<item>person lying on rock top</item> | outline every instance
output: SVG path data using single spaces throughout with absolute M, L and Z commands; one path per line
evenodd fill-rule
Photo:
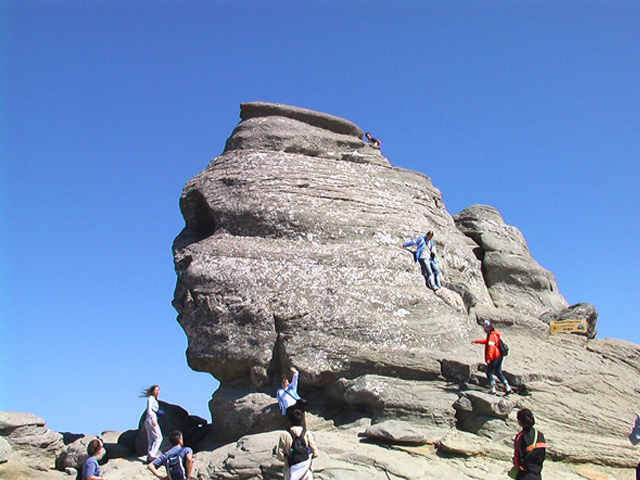
M 483 326 L 484 331 L 487 335 L 486 339 L 472 341 L 473 344 L 484 344 L 485 348 L 486 374 L 491 386 L 490 393 L 496 395 L 496 382 L 494 374 L 504 383 L 506 395 L 514 393 L 503 373 L 502 368 L 503 357 L 500 352 L 498 345 L 500 341 L 500 335 L 489 320 L 485 320 Z
M 429 230 L 425 235 L 412 240 L 408 241 L 401 245 L 403 249 L 411 246 L 416 245 L 416 249 L 413 253 L 414 257 L 414 261 L 420 264 L 422 274 L 425 279 L 427 286 L 432 290 L 436 291 L 442 288 L 440 277 L 441 273 L 437 263 L 433 240 L 434 232 Z
M 377 148 L 380 148 L 381 144 L 380 140 L 377 139 L 373 137 L 372 136 L 369 132 L 366 132 L 365 137 L 369 143 L 373 146 Z

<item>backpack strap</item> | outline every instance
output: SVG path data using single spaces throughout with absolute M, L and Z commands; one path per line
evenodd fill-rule
M 523 459 L 524 460 L 526 460 L 528 458 L 535 448 L 537 444 L 538 437 L 538 433 L 536 429 L 532 429 L 534 430 L 534 436 L 533 441 L 531 445 L 531 449 L 527 452 Z

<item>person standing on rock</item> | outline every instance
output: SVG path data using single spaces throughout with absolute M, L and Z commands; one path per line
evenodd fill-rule
M 429 231 L 428 233 L 414 240 L 408 241 L 401 245 L 402 249 L 415 245 L 416 249 L 413 253 L 415 261 L 419 263 L 421 267 L 421 271 L 429 288 L 435 291 L 441 289 L 440 270 L 437 263 L 433 239 L 434 231 Z
M 177 480 L 188 480 L 191 476 L 193 464 L 193 454 L 192 449 L 184 446 L 183 434 L 179 431 L 174 431 L 169 435 L 169 439 L 173 447 L 148 464 L 148 469 L 157 477 L 162 479 Z M 167 477 L 163 476 L 157 469 L 164 465 L 167 471 Z
M 305 401 L 300 396 L 297 391 L 298 386 L 299 374 L 298 370 L 291 366 L 292 378 L 291 383 L 285 373 L 282 376 L 282 388 L 278 389 L 276 396 L 283 416 L 288 416 L 291 422 L 291 414 L 296 410 L 300 410 L 304 412 Z
M 87 452 L 89 456 L 84 463 L 82 467 L 80 476 L 81 480 L 106 480 L 101 475 L 101 470 L 98 463 L 97 458 L 101 453 L 103 449 L 102 442 L 98 439 L 94 439 L 89 442 L 87 449 Z
M 490 393 L 496 395 L 496 381 L 494 375 L 497 375 L 500 380 L 505 384 L 505 395 L 511 395 L 513 391 L 503 373 L 502 368 L 503 357 L 498 347 L 500 340 L 500 335 L 489 320 L 485 320 L 483 326 L 484 331 L 487 335 L 485 339 L 471 341 L 475 344 L 485 344 L 485 350 L 486 374 L 491 386 Z
M 312 458 L 317 458 L 318 452 L 312 434 L 304 429 L 302 425 L 304 419 L 304 415 L 303 411 L 296 408 L 290 418 L 292 425 L 289 430 L 280 434 L 278 445 L 276 450 L 278 459 L 284 462 L 284 480 L 313 480 L 313 474 L 311 467 Z
M 157 458 L 160 454 L 160 450 L 163 438 L 158 419 L 158 415 L 164 413 L 159 407 L 158 397 L 160 389 L 158 385 L 154 385 L 142 391 L 140 397 L 148 397 L 144 425 L 147 437 L 148 452 L 147 461 L 151 462 Z
M 516 437 L 514 441 L 514 455 L 513 460 L 514 466 L 510 471 L 509 476 L 518 480 L 541 480 L 541 472 L 546 454 L 546 445 L 543 433 L 534 428 L 535 420 L 533 414 L 529 409 L 523 408 L 517 412 L 517 419 L 522 430 Z

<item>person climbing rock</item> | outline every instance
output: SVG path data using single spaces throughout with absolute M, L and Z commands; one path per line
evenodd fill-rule
M 535 419 L 532 413 L 529 409 L 523 408 L 517 412 L 517 419 L 519 424 L 522 429 L 515 438 L 514 443 L 514 454 L 513 459 L 514 467 L 509 471 L 509 476 L 518 480 L 541 480 L 541 472 L 546 454 L 546 447 L 545 438 L 542 432 L 534 428 Z
M 490 384 L 491 388 L 489 393 L 496 394 L 496 381 L 494 375 L 497 375 L 500 380 L 504 383 L 506 396 L 514 392 L 513 391 L 503 373 L 502 369 L 503 357 L 498 346 L 500 342 L 500 335 L 489 320 L 485 320 L 483 326 L 484 331 L 487 335 L 485 339 L 471 341 L 475 344 L 485 344 L 485 350 L 486 374 Z
M 408 241 L 401 245 L 402 249 L 415 245 L 416 249 L 413 253 L 415 261 L 419 263 L 421 267 L 421 271 L 429 288 L 436 291 L 442 288 L 440 277 L 441 273 L 437 263 L 433 239 L 434 233 L 432 230 L 423 236 L 419 237 L 414 240 Z
M 375 147 L 379 149 L 381 145 L 381 141 L 373 137 L 372 136 L 369 132 L 365 132 L 365 137 L 370 144 Z
M 291 383 L 285 373 L 282 376 L 282 388 L 278 389 L 276 396 L 283 416 L 287 416 L 291 422 L 291 414 L 296 410 L 300 410 L 304 412 L 306 401 L 301 398 L 297 391 L 298 386 L 299 374 L 298 370 L 291 366 L 291 372 L 293 373 Z

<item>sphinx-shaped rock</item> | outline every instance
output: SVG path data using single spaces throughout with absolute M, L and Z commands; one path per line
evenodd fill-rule
M 444 207 L 440 193 L 425 175 L 391 167 L 386 159 L 359 138 L 361 130 L 348 121 L 302 109 L 264 104 L 242 104 L 241 122 L 227 143 L 227 149 L 202 172 L 186 184 L 179 204 L 187 224 L 173 245 L 178 282 L 173 302 L 189 341 L 187 356 L 191 368 L 210 372 L 223 383 L 237 382 L 263 389 L 293 362 L 303 372 L 302 383 L 319 389 L 339 378 L 355 378 L 365 372 L 378 370 L 406 378 L 415 378 L 434 357 L 466 339 L 473 324 L 467 316 L 428 290 L 410 254 L 397 247 L 405 240 L 434 229 L 444 277 L 453 283 L 464 284 L 477 303 L 491 305 L 478 262 Z M 293 148 L 289 142 L 307 144 Z
M 473 205 L 455 215 L 454 219 L 459 229 L 477 244 L 476 255 L 481 260 L 485 281 L 492 299 L 496 307 L 514 310 L 518 312 L 537 317 L 546 312 L 554 312 L 567 307 L 567 303 L 559 293 L 553 274 L 540 266 L 530 255 L 529 250 L 523 236 L 517 228 L 505 224 L 500 214 L 492 207 L 481 205 Z
M 379 151 L 361 140 L 361 129 L 345 120 L 293 107 L 256 103 L 241 105 L 241 122 L 227 142 L 225 151 L 185 185 L 179 202 L 186 224 L 173 246 L 177 282 L 173 304 L 189 341 L 187 356 L 190 367 L 213 374 L 222 384 L 209 407 L 223 432 L 211 444 L 236 440 L 248 433 L 260 438 L 279 424 L 274 395 L 282 374 L 294 364 L 300 371 L 300 393 L 311 401 L 312 417 L 336 426 L 339 415 L 361 414 L 374 423 L 398 420 L 409 421 L 423 431 L 461 429 L 480 438 L 452 435 L 446 443 L 452 451 L 485 453 L 500 461 L 509 461 L 509 438 L 518 430 L 513 419 L 517 407 L 531 407 L 548 439 L 561 439 L 553 444 L 553 458 L 628 467 L 632 462 L 617 438 L 636 414 L 635 390 L 640 378 L 636 346 L 569 335 L 548 335 L 549 326 L 539 318 L 546 312 L 557 313 L 567 307 L 551 275 L 532 259 L 520 231 L 504 224 L 497 210 L 475 205 L 452 217 L 445 209 L 441 195 L 426 175 L 392 167 Z M 487 397 L 482 348 L 470 341 L 485 336 L 478 324 L 492 319 L 511 348 L 503 368 L 508 380 L 520 392 L 507 402 Z M 427 289 L 413 258 L 398 246 L 432 229 L 446 291 L 437 294 Z M 222 476 L 237 467 L 265 473 L 275 467 L 272 459 L 234 453 L 239 444 L 215 455 Z M 337 429 L 327 427 L 327 441 Z M 271 450 L 260 444 L 260 456 Z M 398 476 L 395 462 L 389 471 Z

